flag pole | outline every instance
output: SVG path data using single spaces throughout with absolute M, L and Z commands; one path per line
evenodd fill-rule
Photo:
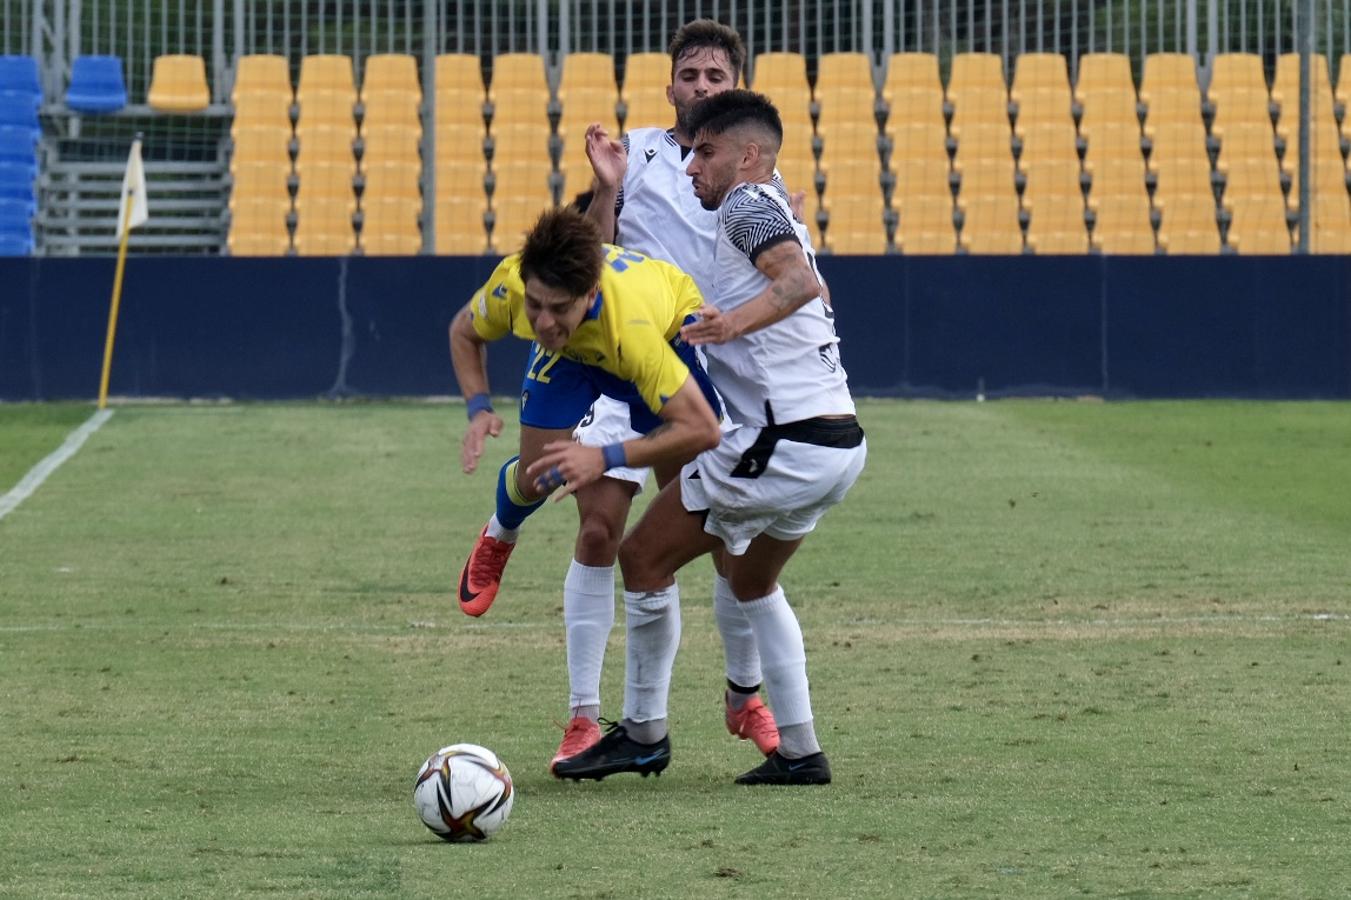
M 106 408 L 111 366 L 118 318 L 126 255 L 129 241 L 130 228 L 124 226 L 120 238 L 106 336 L 97 407 L 101 410 Z M 128 192 L 125 202 L 124 215 L 129 218 L 134 197 L 133 192 Z
M 110 376 L 126 258 L 131 228 L 144 221 L 145 207 L 145 182 L 140 158 L 141 136 L 139 132 L 134 139 L 128 163 L 128 171 L 123 183 L 123 205 L 119 217 L 119 246 L 106 335 L 97 406 L 100 411 L 106 408 Z M 138 220 L 135 209 L 139 203 L 141 215 Z

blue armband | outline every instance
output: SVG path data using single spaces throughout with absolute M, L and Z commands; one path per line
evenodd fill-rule
M 471 420 L 480 412 L 485 411 L 492 412 L 493 410 L 489 394 L 485 393 L 478 393 L 468 398 L 466 402 L 467 412 L 467 417 Z
M 616 468 L 627 466 L 626 453 L 624 447 L 623 442 L 616 442 L 602 447 L 603 458 L 606 471 Z

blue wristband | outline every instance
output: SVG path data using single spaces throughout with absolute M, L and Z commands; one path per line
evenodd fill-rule
M 602 447 L 603 457 L 606 471 L 616 468 L 627 466 L 626 454 L 623 442 L 616 442 Z
M 485 411 L 492 412 L 493 410 L 489 394 L 485 393 L 478 393 L 468 398 L 466 402 L 467 412 L 467 417 L 471 420 L 480 412 Z

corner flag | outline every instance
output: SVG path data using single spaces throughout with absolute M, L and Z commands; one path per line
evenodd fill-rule
M 149 215 L 146 193 L 146 183 L 141 151 L 141 140 L 139 136 L 133 141 L 121 189 L 121 201 L 116 234 L 120 238 L 128 231 L 148 221 Z
M 149 217 L 146 180 L 141 152 L 141 137 L 138 133 L 132 144 L 122 185 L 116 234 L 119 245 L 98 398 L 98 410 L 106 408 L 107 397 L 126 255 L 130 230 L 147 222 Z

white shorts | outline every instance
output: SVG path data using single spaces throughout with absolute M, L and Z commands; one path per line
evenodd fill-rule
M 770 448 L 765 441 L 758 441 L 765 429 L 745 425 L 724 433 L 720 445 L 683 467 L 681 474 L 681 501 L 688 512 L 708 511 L 703 530 L 722 540 L 730 554 L 741 556 L 760 533 L 784 541 L 800 538 L 811 532 L 824 513 L 842 500 L 863 469 L 866 458 L 866 442 L 860 439 L 856 446 L 829 446 L 780 438 Z
M 641 434 L 632 428 L 627 405 L 602 394 L 593 404 L 587 415 L 574 430 L 573 439 L 587 447 L 603 447 L 611 443 L 641 438 Z M 641 493 L 650 472 L 650 468 L 617 467 L 606 472 L 605 476 L 637 485 L 637 493 Z M 725 415 L 720 424 L 721 429 L 726 435 L 733 427 Z
M 640 438 L 641 434 L 632 429 L 627 405 L 602 394 L 594 403 L 587 415 L 572 432 L 575 440 L 587 447 L 603 447 L 611 443 Z M 637 484 L 637 493 L 641 493 L 650 472 L 650 468 L 616 467 L 605 472 L 606 477 Z

